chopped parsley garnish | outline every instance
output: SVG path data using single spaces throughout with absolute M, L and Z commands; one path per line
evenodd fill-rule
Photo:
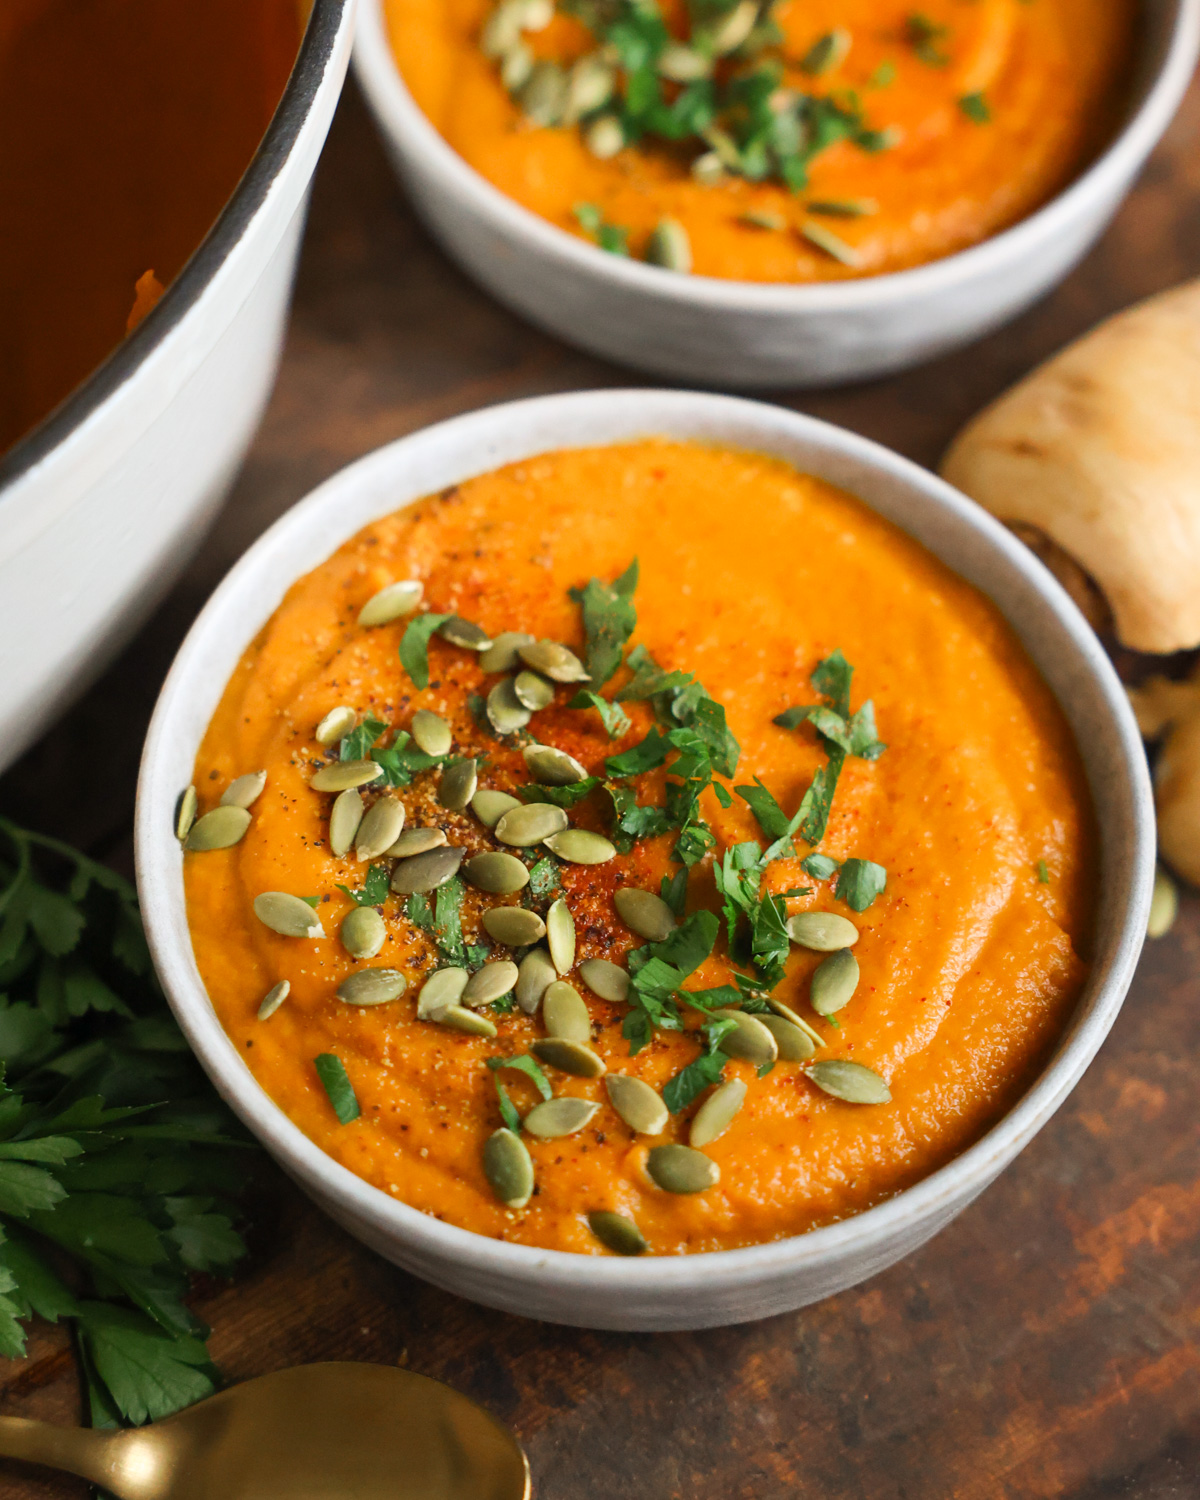
M 433 756 L 418 750 L 407 731 L 399 731 L 390 747 L 386 748 L 377 747 L 370 750 L 370 757 L 383 768 L 385 784 L 391 787 L 407 786 L 421 772 L 443 766 L 450 760 L 450 756 Z
M 675 1115 L 687 1108 L 704 1089 L 721 1081 L 728 1057 L 720 1049 L 721 1042 L 738 1024 L 727 1017 L 704 1022 L 701 1029 L 704 1040 L 704 1050 L 696 1059 L 673 1076 L 662 1089 L 663 1100 L 670 1112 Z
M 369 715 L 340 741 L 339 758 L 342 762 L 366 759 L 372 747 L 385 732 L 388 727 L 386 723 Z
M 414 617 L 407 626 L 399 646 L 399 656 L 401 663 L 418 689 L 428 688 L 429 680 L 428 647 L 431 637 L 442 624 L 453 617 L 451 613 L 424 613 Z
M 835 893 L 837 899 L 844 902 L 857 912 L 865 911 L 886 888 L 887 878 L 886 870 L 881 866 L 869 860 L 854 858 L 845 861 L 839 872 Z
M 821 881 L 827 880 L 838 871 L 839 867 L 838 861 L 820 853 L 812 853 L 801 861 L 801 868 L 814 879 Z
M 386 902 L 390 887 L 390 868 L 382 863 L 374 863 L 369 866 L 362 891 L 354 891 L 340 882 L 337 887 L 359 906 L 370 907 L 380 907 Z
M 636 627 L 637 615 L 632 600 L 638 581 L 638 561 L 634 559 L 624 573 L 608 585 L 593 577 L 583 589 L 570 589 L 570 596 L 581 608 L 587 644 L 586 663 L 592 688 L 597 690 L 610 680 L 622 663 L 623 649 Z
M 314 1067 L 339 1123 L 346 1125 L 359 1118 L 361 1111 L 355 1091 L 343 1064 L 335 1053 L 323 1053 L 314 1058 Z
M 646 944 L 629 952 L 627 962 L 630 974 L 629 1001 L 631 1008 L 623 1023 L 623 1036 L 630 1042 L 630 1056 L 635 1055 L 649 1042 L 654 1029 L 682 1030 L 676 997 L 685 979 L 709 956 L 717 938 L 718 920 L 714 913 L 702 909 L 686 919 L 662 942 Z
M 500 1071 L 505 1069 L 522 1072 L 533 1084 L 544 1101 L 549 1101 L 553 1096 L 553 1090 L 541 1067 L 532 1056 L 526 1054 L 512 1057 L 493 1056 L 486 1059 L 486 1064 L 492 1072 L 500 1111 L 505 1126 L 516 1134 L 521 1133 L 522 1123 L 520 1115 L 513 1104 L 507 1090 L 497 1075 Z
M 1042 859 L 1037 862 L 1037 872 L 1039 883 L 1048 885 L 1050 882 L 1050 872 L 1046 861 Z
M 578 203 L 572 211 L 582 229 L 603 251 L 620 256 L 628 256 L 628 231 L 625 227 L 606 221 L 600 209 L 591 203 Z
M 929 66 L 941 68 L 948 64 L 949 56 L 941 45 L 949 36 L 949 27 L 932 21 L 921 13 L 913 13 L 907 17 L 905 24 L 906 39 L 917 57 Z
M 530 870 L 530 880 L 527 889 L 531 897 L 536 900 L 542 900 L 556 895 L 561 891 L 560 866 L 552 856 L 546 855 L 535 863 Z
M 985 124 L 990 122 L 992 118 L 990 106 L 982 92 L 975 92 L 960 98 L 959 103 L 960 111 L 976 124 Z
M 610 739 L 619 739 L 631 728 L 631 721 L 619 703 L 609 701 L 596 692 L 583 688 L 568 702 L 568 707 L 575 709 L 595 708 L 599 714 Z
M 519 796 L 526 802 L 546 802 L 567 809 L 572 808 L 589 795 L 600 783 L 600 778 L 593 776 L 564 786 L 549 786 L 533 783 L 521 785 L 516 789 Z

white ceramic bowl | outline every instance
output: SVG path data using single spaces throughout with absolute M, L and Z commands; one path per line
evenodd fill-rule
M 555 396 L 494 407 L 443 423 L 384 447 L 334 476 L 273 526 L 232 570 L 196 621 L 166 681 L 146 741 L 139 786 L 136 833 L 139 890 L 153 956 L 175 1015 L 222 1095 L 291 1176 L 344 1227 L 386 1257 L 441 1287 L 500 1309 L 583 1326 L 641 1330 L 704 1327 L 779 1313 L 817 1300 L 879 1271 L 923 1242 L 971 1201 L 1021 1150 L 1064 1100 L 1101 1044 L 1121 1004 L 1142 944 L 1153 874 L 1154 818 L 1145 755 L 1122 688 L 1090 629 L 1048 572 L 996 521 L 933 475 L 859 436 L 783 409 L 726 397 L 690 393 L 628 390 Z M 181 851 L 171 831 L 178 792 L 190 782 L 197 747 L 237 660 L 293 582 L 364 525 L 413 500 L 507 463 L 558 448 L 623 441 L 648 434 L 693 438 L 771 453 L 858 495 L 992 598 L 1005 614 L 1061 703 L 1081 748 L 1102 831 L 1096 949 L 1093 969 L 1073 1021 L 1045 1071 L 1016 1107 L 977 1144 L 912 1189 L 850 1220 L 794 1238 L 746 1249 L 684 1257 L 590 1257 L 500 1242 L 439 1222 L 387 1196 L 330 1159 L 263 1092 L 215 1016 L 194 961 L 185 911 Z
M 449 146 L 417 107 L 392 59 L 380 0 L 361 0 L 354 66 L 395 167 L 421 216 L 452 257 L 499 299 L 542 328 L 600 355 L 665 377 L 721 387 L 767 388 L 824 386 L 893 372 L 983 335 L 1013 317 L 1061 280 L 1102 232 L 1179 105 L 1200 50 L 1200 0 L 1144 0 L 1144 37 L 1125 125 L 1105 152 L 1056 199 L 1009 230 L 963 253 L 902 273 L 823 285 L 759 284 L 680 275 L 608 254 L 542 219 L 493 187 Z
M 98 672 L 166 591 L 199 542 L 230 484 L 256 427 L 274 380 L 310 183 L 348 67 L 356 0 L 316 0 L 297 62 L 259 149 L 218 221 L 153 311 L 72 396 L 0 460 L 0 771 L 11 762 Z

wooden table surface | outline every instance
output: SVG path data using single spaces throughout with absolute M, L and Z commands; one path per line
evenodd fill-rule
M 307 1360 L 394 1361 L 454 1383 L 512 1425 L 528 1449 L 539 1500 L 640 1496 L 655 1500 L 1002 1500 L 1031 1497 L 1193 1500 L 1200 1488 L 1200 906 L 1190 895 L 1172 935 L 1148 947 L 1128 1002 L 1100 1056 L 1064 1108 L 997 1184 L 926 1248 L 863 1286 L 790 1316 L 694 1335 L 619 1335 L 550 1327 L 484 1310 L 430 1288 L 369 1254 L 283 1185 L 259 1207 L 253 1262 L 236 1283 L 201 1296 L 216 1358 L 232 1381 Z M 0 810 L 79 842 L 127 868 L 136 770 L 144 728 L 165 669 L 192 617 L 223 573 L 261 530 L 320 480 L 374 446 L 449 415 L 517 396 L 639 381 L 529 329 L 465 280 L 420 230 L 389 172 L 358 95 L 347 89 L 319 173 L 279 385 L 233 495 L 189 572 L 99 685 L 0 784 Z M 1060 291 L 1014 325 L 973 348 L 892 380 L 829 393 L 778 394 L 779 402 L 853 428 L 932 466 L 959 423 L 1016 377 L 1104 314 L 1200 271 L 1200 86 L 1196 88 L 1110 234 Z M 1 1411 L 75 1422 L 79 1395 L 66 1336 L 39 1326 L 25 1361 L 0 1365 Z M 18 1500 L 82 1494 L 77 1484 L 3 1470 L 0 1494 Z

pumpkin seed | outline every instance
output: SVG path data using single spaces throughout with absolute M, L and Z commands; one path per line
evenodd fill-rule
M 689 235 L 684 225 L 674 218 L 664 218 L 659 220 L 651 234 L 645 253 L 645 258 L 648 263 L 676 272 L 685 274 L 690 272 L 692 267 L 692 254 Z
M 364 805 L 362 797 L 357 789 L 349 788 L 338 795 L 334 801 L 330 812 L 328 840 L 331 853 L 340 858 L 346 854 L 354 841 L 364 817 Z
M 321 720 L 314 731 L 314 737 L 319 744 L 327 747 L 338 742 L 356 726 L 357 715 L 354 709 L 344 704 L 330 710 Z
M 355 851 L 357 860 L 365 861 L 377 858 L 393 846 L 403 830 L 405 818 L 405 805 L 395 797 L 383 796 L 376 801 L 366 813 L 358 829 Z
M 565 786 L 586 779 L 587 773 L 584 767 L 573 757 L 554 747 L 537 744 L 525 747 L 523 752 L 526 763 L 531 773 L 540 784 L 551 786 Z
M 504 895 L 517 893 L 529 883 L 529 870 L 516 856 L 496 851 L 488 851 L 474 856 L 463 865 L 463 876 L 475 887 L 490 894 Z
M 556 683 L 582 682 L 588 680 L 588 670 L 572 650 L 556 641 L 544 639 L 519 648 L 520 659 L 530 668 Z
M 889 1102 L 892 1096 L 887 1082 L 875 1071 L 861 1064 L 843 1059 L 829 1059 L 815 1062 L 804 1072 L 824 1092 L 844 1101 L 859 1104 L 880 1104 Z
M 419 826 L 403 831 L 395 842 L 386 852 L 387 857 L 401 859 L 413 857 L 447 845 L 447 837 L 443 830 L 433 827 Z
M 414 714 L 410 728 L 413 740 L 424 754 L 440 757 L 449 753 L 452 742 L 452 734 L 450 725 L 443 717 L 428 709 L 420 709 Z
M 485 708 L 488 719 L 496 733 L 501 736 L 513 734 L 526 727 L 531 717 L 531 711 L 516 698 L 512 677 L 503 677 L 495 684 L 487 696 Z
M 265 995 L 256 1013 L 259 1020 L 266 1020 L 276 1012 L 287 998 L 290 992 L 290 981 L 284 980 L 274 985 Z
M 459 1003 L 469 977 L 465 969 L 457 967 L 448 967 L 437 970 L 425 981 L 418 995 L 417 1020 L 436 1020 L 449 1005 Z
M 523 907 L 499 906 L 490 909 L 483 914 L 482 921 L 485 930 L 494 940 L 512 948 L 524 947 L 538 942 L 546 933 L 545 923 L 538 914 Z
M 732 9 L 721 15 L 711 26 L 704 28 L 702 35 L 705 49 L 710 55 L 717 57 L 723 56 L 737 49 L 748 37 L 758 17 L 760 0 L 741 0 Z
M 844 948 L 832 954 L 819 965 L 812 975 L 810 997 L 812 1006 L 821 1016 L 829 1016 L 840 1010 L 850 1001 L 859 983 L 860 971 L 858 963 L 851 950 Z
M 265 787 L 268 773 L 264 770 L 256 773 L 248 773 L 234 779 L 221 797 L 220 805 L 249 809 L 261 794 Z
M 591 1020 L 587 1005 L 574 987 L 561 979 L 549 985 L 543 996 L 542 1005 L 542 1019 L 549 1037 L 585 1044 L 591 1041 Z
M 478 1008 L 492 1003 L 513 990 L 518 977 L 517 965 L 508 960 L 499 960 L 486 963 L 470 977 L 462 993 L 461 1002 L 465 1007 Z
M 766 1001 L 776 1015 L 797 1028 L 808 1037 L 813 1044 L 814 1049 L 824 1045 L 824 1040 L 820 1034 L 792 1008 L 772 995 L 767 995 Z M 765 1021 L 767 1017 L 759 1017 Z
M 518 673 L 513 682 L 513 690 L 518 701 L 532 712 L 547 708 L 554 699 L 554 686 L 536 672 L 527 669 Z
M 543 127 L 550 127 L 559 123 L 565 106 L 567 85 L 565 72 L 557 63 L 544 61 L 536 65 L 519 95 L 519 104 L 527 119 L 533 124 Z
M 665 940 L 677 926 L 676 918 L 667 903 L 650 891 L 638 888 L 625 887 L 617 890 L 614 895 L 614 905 L 622 921 L 637 935 L 651 942 L 659 942 Z
M 595 55 L 580 57 L 572 67 L 568 76 L 563 118 L 563 124 L 576 124 L 586 115 L 593 113 L 608 102 L 614 91 L 616 76 L 613 68 Z
M 692 160 L 690 171 L 692 178 L 702 186 L 711 187 L 718 185 L 726 178 L 726 168 L 719 153 L 711 149 Z
M 517 9 L 522 29 L 526 31 L 539 31 L 545 29 L 553 18 L 555 11 L 553 0 L 516 0 Z
M 440 805 L 454 811 L 464 810 L 469 804 L 477 789 L 477 764 L 475 758 L 465 758 L 446 765 L 439 782 L 437 798 Z
M 557 898 L 547 912 L 546 922 L 549 953 L 558 974 L 565 975 L 573 967 L 576 950 L 576 930 L 573 916 L 564 898 Z
M 627 1002 L 630 980 L 627 970 L 609 960 L 596 958 L 583 961 L 579 969 L 580 976 L 589 989 L 601 999 L 615 1003 Z
M 432 848 L 424 853 L 401 859 L 394 867 L 390 889 L 401 894 L 427 893 L 441 886 L 456 875 L 466 850 L 458 846 Z
M 339 999 L 345 1003 L 360 1007 L 369 1007 L 389 1003 L 399 998 L 407 988 L 407 979 L 400 971 L 383 968 L 370 968 L 351 974 L 338 987 L 336 992 Z
M 597 1239 L 607 1248 L 620 1255 L 632 1256 L 644 1254 L 650 1247 L 633 1219 L 611 1211 L 594 1211 L 588 1214 L 588 1226 Z
M 660 75 L 674 82 L 686 83 L 710 77 L 713 70 L 713 61 L 711 57 L 681 43 L 667 44 L 660 53 L 657 62 L 657 70 Z
M 774 1036 L 758 1017 L 739 1010 L 719 1009 L 712 1012 L 713 1016 L 723 1019 L 732 1019 L 735 1023 L 735 1029 L 725 1035 L 720 1044 L 721 1050 L 731 1057 L 744 1059 L 757 1067 L 772 1063 L 777 1059 L 778 1051 Z
M 545 1038 L 533 1042 L 530 1049 L 538 1060 L 564 1073 L 577 1077 L 594 1078 L 603 1076 L 607 1069 L 602 1058 L 588 1047 L 581 1043 L 559 1038 Z
M 602 864 L 616 856 L 615 846 L 604 836 L 591 831 L 573 828 L 548 837 L 543 841 L 557 857 L 569 863 L 588 865 Z
M 598 1112 L 600 1106 L 595 1102 L 571 1096 L 562 1096 L 535 1105 L 523 1120 L 524 1129 L 540 1139 L 557 1139 L 571 1135 L 586 1127 Z
M 523 805 L 518 798 L 505 793 L 488 789 L 479 789 L 471 800 L 470 807 L 477 817 L 487 828 L 494 828 L 506 812 Z
M 251 813 L 245 809 L 227 806 L 214 808 L 193 822 L 184 841 L 184 846 L 188 851 L 199 852 L 227 848 L 237 844 L 251 825 Z
M 600 116 L 589 124 L 584 132 L 584 143 L 590 154 L 599 160 L 607 160 L 616 156 L 625 146 L 625 134 L 619 118 L 611 114 L 605 114 Z
M 509 94 L 515 94 L 527 83 L 535 64 L 535 57 L 531 48 L 522 40 L 517 40 L 504 54 L 500 62 L 500 81 Z
M 678 1144 L 667 1144 L 652 1148 L 647 1155 L 646 1168 L 649 1176 L 656 1186 L 665 1191 L 676 1194 L 689 1194 L 702 1192 L 716 1185 L 720 1179 L 720 1172 L 716 1163 L 696 1149 Z
M 850 920 L 834 913 L 826 912 L 804 912 L 791 917 L 786 924 L 789 936 L 793 942 L 812 951 L 833 952 L 852 946 L 858 939 L 859 931 Z
M 378 955 L 386 939 L 386 926 L 382 917 L 373 907 L 355 907 L 343 920 L 339 934 L 343 946 L 350 955 L 357 959 L 369 959 Z
M 260 921 L 274 932 L 287 937 L 304 938 L 324 937 L 324 930 L 318 914 L 309 904 L 297 896 L 282 892 L 270 891 L 259 894 L 253 901 L 253 910 Z
M 508 1129 L 502 1128 L 493 1133 L 485 1144 L 483 1154 L 483 1168 L 485 1176 L 497 1199 L 509 1209 L 521 1209 L 529 1202 L 534 1186 L 534 1168 L 528 1150 L 518 1136 Z
M 480 46 L 485 55 L 495 61 L 500 59 L 519 42 L 521 29 L 519 4 L 506 3 L 496 7 L 486 21 L 480 34 Z
M 494 638 L 492 644 L 480 657 L 480 666 L 485 673 L 509 672 L 518 666 L 519 658 L 519 646 L 534 643 L 535 637 L 525 632 L 502 632 Z
M 748 210 L 738 215 L 738 222 L 744 226 L 771 232 L 782 232 L 787 226 L 787 222 L 783 215 L 767 210 Z
M 1174 924 L 1178 910 L 1178 892 L 1172 878 L 1160 866 L 1156 870 L 1153 891 L 1147 925 L 1147 938 L 1156 939 L 1166 935 Z
M 518 968 L 518 978 L 515 992 L 518 1005 L 525 1014 L 535 1014 L 542 1000 L 546 989 L 557 978 L 557 972 L 547 950 L 539 947 L 532 950 L 523 958 Z
M 666 1104 L 654 1088 L 640 1078 L 624 1074 L 608 1074 L 605 1079 L 605 1087 L 614 1110 L 629 1128 L 638 1134 L 659 1135 L 665 1129 L 670 1117 Z
M 481 652 L 487 649 L 492 643 L 491 637 L 478 625 L 459 616 L 452 616 L 437 627 L 437 634 L 446 641 L 461 648 Z
M 565 810 L 553 804 L 536 802 L 526 805 L 519 805 L 504 813 L 495 826 L 495 835 L 503 844 L 521 848 L 532 847 L 550 835 L 565 830 L 570 823 Z
M 724 1133 L 742 1107 L 747 1091 L 747 1086 L 743 1080 L 735 1078 L 722 1083 L 706 1098 L 693 1118 L 689 1130 L 689 1143 L 692 1148 L 698 1150 L 708 1145 Z
M 358 615 L 358 625 L 367 628 L 382 625 L 414 612 L 422 601 L 423 585 L 419 580 L 403 580 L 387 585 L 372 596 L 363 606 Z
M 491 1038 L 497 1037 L 497 1028 L 491 1020 L 457 1003 L 451 1003 L 429 1018 L 435 1022 L 468 1035 Z
M 816 1053 L 816 1045 L 808 1033 L 780 1015 L 764 1015 L 757 1018 L 771 1033 L 777 1044 L 779 1060 L 801 1062 L 806 1061 Z
M 383 767 L 373 760 L 366 759 L 330 763 L 320 768 L 313 777 L 310 784 L 314 790 L 321 792 L 338 792 L 366 785 L 379 779 L 383 774 Z
M 198 800 L 195 786 L 188 786 L 181 795 L 177 807 L 175 821 L 175 836 L 181 843 L 185 841 L 196 819 Z

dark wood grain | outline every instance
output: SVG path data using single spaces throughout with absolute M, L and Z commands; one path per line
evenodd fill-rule
M 984 1197 L 925 1249 L 866 1285 L 790 1317 L 698 1335 L 624 1336 L 559 1329 L 485 1311 L 416 1282 L 359 1247 L 281 1184 L 261 1197 L 254 1263 L 236 1283 L 200 1298 L 218 1360 L 233 1380 L 305 1360 L 344 1358 L 399 1362 L 451 1381 L 512 1424 L 528 1447 L 541 1500 L 587 1500 L 627 1495 L 735 1500 L 1001 1500 L 1059 1496 L 1075 1500 L 1192 1500 L 1200 1490 L 1200 903 L 1189 895 L 1174 934 L 1148 948 L 1130 998 L 1100 1058 L 1052 1124 Z M 198 606 L 248 542 L 310 487 L 371 447 L 445 416 L 515 396 L 639 380 L 548 339 L 506 313 L 463 278 L 425 238 L 392 180 L 357 95 L 347 92 L 320 169 L 280 383 L 241 477 L 203 551 L 161 610 L 89 696 L 0 783 L 0 810 L 81 841 L 127 867 L 136 764 L 146 720 L 169 659 Z M 863 432 L 931 465 L 961 421 L 1032 365 L 1106 313 L 1200 270 L 1200 92 L 1197 88 L 1104 243 L 1051 299 L 983 344 L 898 378 L 845 390 L 776 399 Z M 79 1407 L 70 1350 L 58 1329 L 35 1329 L 28 1360 L 2 1367 L 2 1411 L 74 1421 Z M 71 1483 L 2 1471 L 0 1494 L 22 1500 L 80 1493 Z

